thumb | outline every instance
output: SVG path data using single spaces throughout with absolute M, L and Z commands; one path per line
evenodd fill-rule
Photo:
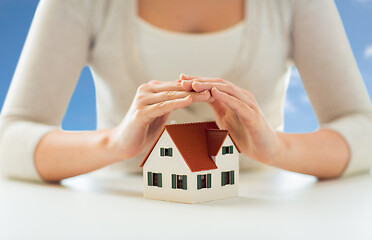
M 211 102 L 209 102 L 209 104 L 212 108 L 217 118 L 222 117 L 224 114 L 226 110 L 226 107 L 221 101 L 215 100 Z

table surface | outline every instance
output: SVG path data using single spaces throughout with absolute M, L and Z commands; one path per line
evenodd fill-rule
M 142 195 L 143 191 L 142 176 L 125 174 L 110 175 L 90 174 L 65 180 L 60 184 L 40 184 L 0 178 L 0 239 L 149 239 L 200 239 L 204 237 L 208 239 L 372 239 L 372 176 L 368 173 L 338 180 L 318 181 L 313 177 L 274 169 L 263 170 L 265 171 L 240 173 L 239 197 L 196 204 L 184 204 L 144 199 Z

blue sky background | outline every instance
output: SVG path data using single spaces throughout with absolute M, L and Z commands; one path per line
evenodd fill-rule
M 36 8 L 39 1 L 13 0 L 0 0 L 0 107 L 1 109 L 14 72 Z M 372 95 L 372 0 L 335 0 L 345 27 L 350 43 L 359 67 L 370 95 Z M 67 112 L 63 122 L 63 128 L 67 130 L 90 130 L 95 129 L 96 125 L 95 96 L 94 85 L 90 72 L 88 68 L 84 68 Z M 308 99 L 302 86 L 300 77 L 295 68 L 293 70 L 287 96 L 285 110 L 285 132 L 308 132 L 317 129 L 317 122 Z

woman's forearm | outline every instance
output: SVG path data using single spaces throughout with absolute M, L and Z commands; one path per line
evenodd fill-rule
M 298 134 L 278 133 L 279 137 L 283 143 L 274 161 L 269 164 L 286 170 L 287 170 L 315 176 L 319 178 L 331 178 L 340 176 L 346 167 L 350 157 L 350 151 L 348 146 L 343 137 L 333 130 L 329 129 L 321 129 L 312 133 Z
M 216 116 L 216 121 L 220 128 L 227 129 L 236 142 L 239 147 L 241 152 L 250 158 L 258 161 L 267 164 L 291 171 L 312 175 L 321 178 L 330 178 L 340 176 L 343 172 L 347 165 L 350 157 L 350 150 L 344 138 L 335 131 L 330 129 L 322 129 L 312 133 L 300 134 L 294 134 L 280 133 L 275 131 L 266 119 L 260 108 L 258 103 L 253 94 L 247 90 L 243 89 L 224 79 L 191 76 L 182 74 L 180 80 L 181 84 L 185 90 L 198 92 L 209 90 L 213 99 L 210 104 L 214 111 Z
M 35 152 L 35 165 L 41 177 L 47 181 L 58 181 L 70 177 L 90 172 L 110 164 L 137 156 L 153 143 L 160 133 L 170 114 L 174 110 L 186 107 L 193 102 L 205 102 L 209 100 L 210 96 L 209 90 L 201 93 L 191 92 L 186 92 L 179 82 L 165 82 L 153 80 L 145 84 L 142 84 L 138 89 L 132 104 L 122 122 L 116 127 L 111 129 L 85 132 L 76 132 L 54 131 L 46 135 L 40 142 Z
M 105 130 L 78 132 L 54 131 L 46 135 L 40 142 L 35 152 L 35 164 L 39 174 L 45 181 L 55 182 L 67 178 L 90 172 L 115 162 L 122 160 L 116 153 L 109 148 L 108 140 L 111 129 Z

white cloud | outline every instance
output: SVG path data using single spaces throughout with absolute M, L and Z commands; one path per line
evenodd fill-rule
M 367 46 L 364 52 L 365 58 L 368 58 L 366 59 L 371 58 L 372 58 L 372 45 L 368 45 L 370 46 Z

